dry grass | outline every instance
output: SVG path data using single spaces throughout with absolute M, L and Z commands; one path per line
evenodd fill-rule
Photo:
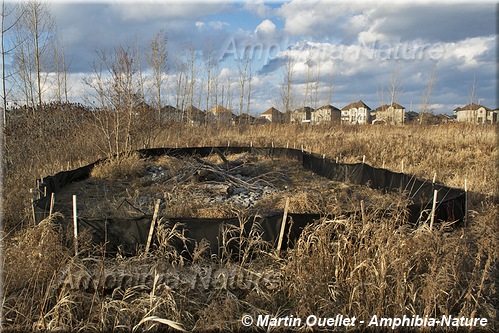
M 398 227 L 404 217 L 377 218 L 369 217 L 367 223 L 363 223 L 360 217 L 341 220 L 323 221 L 319 224 L 308 227 L 297 246 L 292 252 L 286 268 L 288 294 L 293 303 L 292 308 L 295 315 L 304 316 L 310 313 L 325 316 L 332 312 L 369 319 L 372 314 L 388 317 L 398 317 L 415 315 L 436 317 L 444 315 L 488 317 L 491 322 L 497 322 L 497 310 L 483 295 L 495 295 L 497 272 L 491 269 L 490 264 L 497 260 L 496 248 L 481 245 L 485 243 L 497 246 L 498 232 L 486 227 L 480 236 L 462 231 L 451 233 L 444 231 L 444 227 L 431 231 L 426 225 L 415 230 Z
M 337 313 L 365 318 L 374 314 L 389 316 L 402 315 L 439 316 L 447 314 L 488 318 L 490 332 L 498 329 L 499 298 L 497 293 L 499 245 L 498 192 L 496 127 L 455 124 L 436 126 L 307 126 L 275 125 L 216 128 L 167 125 L 148 144 L 152 146 L 206 146 L 229 145 L 277 146 L 302 148 L 345 162 L 360 162 L 364 154 L 368 164 L 400 171 L 403 159 L 405 171 L 430 180 L 436 172 L 438 182 L 462 188 L 466 178 L 470 195 L 470 212 L 469 227 L 449 232 L 443 227 L 430 230 L 424 225 L 415 230 L 405 226 L 404 200 L 397 196 L 387 199 L 367 190 L 344 198 L 304 191 L 298 192 L 292 202 L 296 209 L 313 210 L 319 204 L 332 212 L 359 206 L 361 199 L 375 212 L 364 217 L 356 216 L 331 221 L 325 220 L 308 227 L 295 248 L 279 255 L 256 237 L 239 239 L 236 230 L 227 230 L 226 239 L 247 250 L 234 257 L 230 252 L 217 259 L 207 258 L 204 244 L 199 244 L 194 262 L 210 267 L 258 274 L 266 270 L 274 270 L 283 274 L 277 288 L 270 290 L 256 286 L 249 289 L 233 287 L 201 289 L 170 288 L 169 284 L 153 278 L 148 289 L 139 283 L 104 291 L 89 284 L 86 291 L 60 282 L 69 269 L 99 273 L 103 269 L 148 273 L 187 268 L 185 261 L 169 244 L 173 236 L 181 236 L 174 230 L 162 230 L 154 253 L 130 258 L 92 258 L 73 258 L 71 237 L 61 233 L 56 215 L 35 227 L 29 227 L 31 220 L 29 187 L 34 187 L 34 178 L 77 167 L 104 156 L 107 139 L 90 117 L 58 110 L 46 110 L 36 114 L 26 113 L 11 121 L 5 135 L 6 146 L 3 162 L 5 172 L 4 188 L 3 290 L 4 294 L 2 326 L 4 330 L 93 331 L 159 331 L 179 325 L 190 330 L 241 330 L 240 319 L 244 313 L 283 316 L 329 315 Z M 99 175 L 111 183 L 143 171 L 140 160 L 133 156 L 102 166 Z M 173 171 L 183 169 L 171 160 L 163 160 Z M 394 208 L 390 216 L 379 213 L 387 204 Z M 282 198 L 275 198 L 269 205 L 282 205 Z M 246 213 L 236 212 L 243 223 Z M 25 128 L 33 128 L 27 137 Z M 312 206 L 299 206 L 308 201 Z
M 125 179 L 131 179 L 143 176 L 146 172 L 146 168 L 144 160 L 140 158 L 139 154 L 135 153 L 127 154 L 125 156 L 112 158 L 102 163 L 98 164 L 92 169 L 91 176 L 98 179 L 112 180 Z

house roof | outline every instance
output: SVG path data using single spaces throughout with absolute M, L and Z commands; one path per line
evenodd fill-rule
M 317 110 L 322 109 L 327 109 L 340 111 L 341 110 L 331 105 L 326 105 L 324 106 L 323 106 L 317 109 Z
M 275 108 L 273 107 L 270 108 L 261 114 L 264 115 L 272 115 L 278 113 L 283 113 L 281 112 Z
M 203 113 L 205 112 L 196 107 L 192 105 L 188 106 L 185 110 L 185 111 L 193 113 Z
M 385 104 L 380 106 L 373 111 L 383 111 L 387 109 L 391 106 L 393 106 L 394 109 L 404 109 L 406 108 L 397 103 L 394 102 L 390 104 L 391 105 Z
M 483 107 L 486 111 L 491 111 L 491 109 L 482 105 L 480 105 L 473 103 L 471 103 L 467 105 L 462 107 L 457 107 L 459 108 L 454 109 L 454 111 L 461 111 L 474 110 L 478 110 L 478 109 Z
M 174 106 L 168 105 L 163 107 L 162 106 L 161 111 L 168 112 L 174 112 L 178 111 Z
M 361 107 L 365 108 L 369 110 L 371 110 L 371 108 L 365 104 L 362 100 L 357 101 L 359 102 L 354 102 L 342 108 L 341 110 L 349 110 L 353 108 L 361 108 Z
M 295 110 L 294 112 L 301 112 L 314 111 L 314 109 L 310 107 L 306 106 Z
M 219 105 L 216 106 L 208 111 L 214 114 L 223 113 L 228 113 L 232 114 L 233 113 L 229 110 Z

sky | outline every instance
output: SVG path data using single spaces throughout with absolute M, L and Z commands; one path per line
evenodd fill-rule
M 352 102 L 362 100 L 373 109 L 391 102 L 392 81 L 396 87 L 395 101 L 404 106 L 407 111 L 418 111 L 433 75 L 434 79 L 429 100 L 429 109 L 434 112 L 451 114 L 455 108 L 470 103 L 470 90 L 475 85 L 474 102 L 493 108 L 499 107 L 497 99 L 496 68 L 497 50 L 496 17 L 499 7 L 493 2 L 455 2 L 403 1 L 395 3 L 375 1 L 281 1 L 277 2 L 249 1 L 117 1 L 49 2 L 50 12 L 61 34 L 70 71 L 70 100 L 77 101 L 89 100 L 89 87 L 83 82 L 92 77 L 92 66 L 98 59 L 96 51 L 111 52 L 117 45 L 135 42 L 145 54 L 148 49 L 148 43 L 161 29 L 168 34 L 169 71 L 165 74 L 166 104 L 175 104 L 175 63 L 191 44 L 194 49 L 197 59 L 196 83 L 198 107 L 206 109 L 203 93 L 206 71 L 202 63 L 210 49 L 215 53 L 217 62 L 215 69 L 222 82 L 232 82 L 230 107 L 239 109 L 239 91 L 238 74 L 244 50 L 252 50 L 250 114 L 257 115 L 273 106 L 282 110 L 281 86 L 284 82 L 286 60 L 293 62 L 293 91 L 294 107 L 332 105 L 341 108 Z M 9 70 L 11 64 L 8 57 L 6 64 Z M 50 99 L 50 87 L 46 94 Z

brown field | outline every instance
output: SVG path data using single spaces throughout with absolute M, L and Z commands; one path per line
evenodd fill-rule
M 437 126 L 298 126 L 291 125 L 227 126 L 190 126 L 178 124 L 152 124 L 138 120 L 127 133 L 113 131 L 112 126 L 80 111 L 62 108 L 11 114 L 4 134 L 3 169 L 3 290 L 2 329 L 6 331 L 159 331 L 180 326 L 189 331 L 242 331 L 241 319 L 244 314 L 283 317 L 289 315 L 304 318 L 311 314 L 321 317 L 332 317 L 337 314 L 369 320 L 372 315 L 387 317 L 416 315 L 440 318 L 444 315 L 488 318 L 486 330 L 493 332 L 499 329 L 499 296 L 497 291 L 499 274 L 498 164 L 497 127 L 462 124 L 445 124 Z M 443 225 L 431 230 L 424 225 L 415 229 L 404 224 L 404 200 L 392 203 L 400 208 L 389 216 L 352 217 L 332 221 L 324 220 L 307 228 L 295 247 L 279 253 L 257 239 L 244 240 L 252 252 L 238 257 L 207 258 L 201 254 L 188 264 L 167 243 L 175 230 L 159 230 L 154 252 L 130 258 L 74 257 L 71 238 L 60 231 L 57 214 L 33 227 L 29 190 L 35 186 L 35 179 L 90 163 L 126 147 L 126 137 L 130 148 L 159 147 L 230 146 L 297 147 L 348 163 L 366 160 L 370 165 L 406 172 L 429 180 L 436 174 L 437 181 L 449 186 L 463 188 L 466 179 L 469 196 L 469 226 L 449 232 Z M 143 172 L 143 165 L 133 158 L 117 167 L 109 166 L 93 176 L 109 180 Z M 189 282 L 193 271 L 204 273 L 206 269 L 222 271 L 235 278 L 220 286 L 202 284 L 204 280 Z M 99 252 L 82 234 L 80 241 L 81 254 Z M 293 198 L 293 204 L 300 208 L 301 200 L 308 202 L 307 192 Z M 241 285 L 242 277 L 259 277 L 250 287 Z M 183 283 L 175 285 L 168 282 L 167 274 L 176 274 Z M 352 197 L 348 205 L 360 205 L 361 198 Z M 282 205 L 282 198 L 277 198 L 270 206 Z M 84 276 L 94 277 L 95 285 Z M 135 282 L 127 276 L 140 276 Z M 457 331 L 439 327 L 439 331 Z M 202 243 L 197 252 L 204 252 Z M 264 273 L 272 277 L 265 281 Z M 246 330 L 262 331 L 254 327 Z

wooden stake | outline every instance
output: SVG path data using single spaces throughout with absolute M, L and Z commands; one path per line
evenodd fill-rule
M 468 213 L 468 197 L 467 184 L 467 180 L 465 177 L 464 181 L 465 199 L 465 205 L 464 220 L 464 224 L 465 228 L 467 226 L 467 222 L 468 218 L 467 219 Z
M 36 226 L 36 215 L 35 211 L 34 198 L 31 198 L 32 213 L 33 221 L 33 226 Z
M 432 207 L 430 223 L 430 230 L 432 230 L 435 216 L 436 204 L 437 202 L 438 190 L 434 190 L 433 202 Z
M 49 216 L 51 216 L 53 212 L 53 209 L 55 201 L 55 194 L 53 191 L 51 194 L 50 208 L 49 212 Z
M 383 160 L 382 164 L 382 168 L 385 169 L 385 161 Z
M 282 220 L 281 223 L 280 235 L 279 236 L 277 248 L 277 252 L 279 255 L 282 245 L 282 243 L 285 229 L 287 217 L 289 205 L 289 197 L 287 197 L 286 200 L 285 207 Z
M 289 147 L 289 141 L 287 141 L 286 146 L 287 150 Z
M 156 221 L 158 217 L 159 210 L 161 202 L 161 199 L 157 199 L 155 206 L 154 212 L 153 214 L 153 218 L 151 223 L 147 241 L 145 251 L 145 253 L 148 253 L 152 239 L 153 234 L 155 227 Z
M 437 174 L 435 171 L 432 183 L 435 184 L 437 175 Z
M 361 200 L 360 202 L 361 210 L 362 220 L 365 225 L 366 219 L 365 213 L 364 200 Z
M 404 170 L 404 160 L 402 160 L 401 163 L 401 171 L 403 174 Z
M 363 155 L 363 158 L 362 163 L 365 164 L 365 155 Z
M 74 235 L 74 242 L 75 256 L 78 256 L 78 231 L 77 212 L 77 196 L 75 195 L 73 195 L 73 209 Z

